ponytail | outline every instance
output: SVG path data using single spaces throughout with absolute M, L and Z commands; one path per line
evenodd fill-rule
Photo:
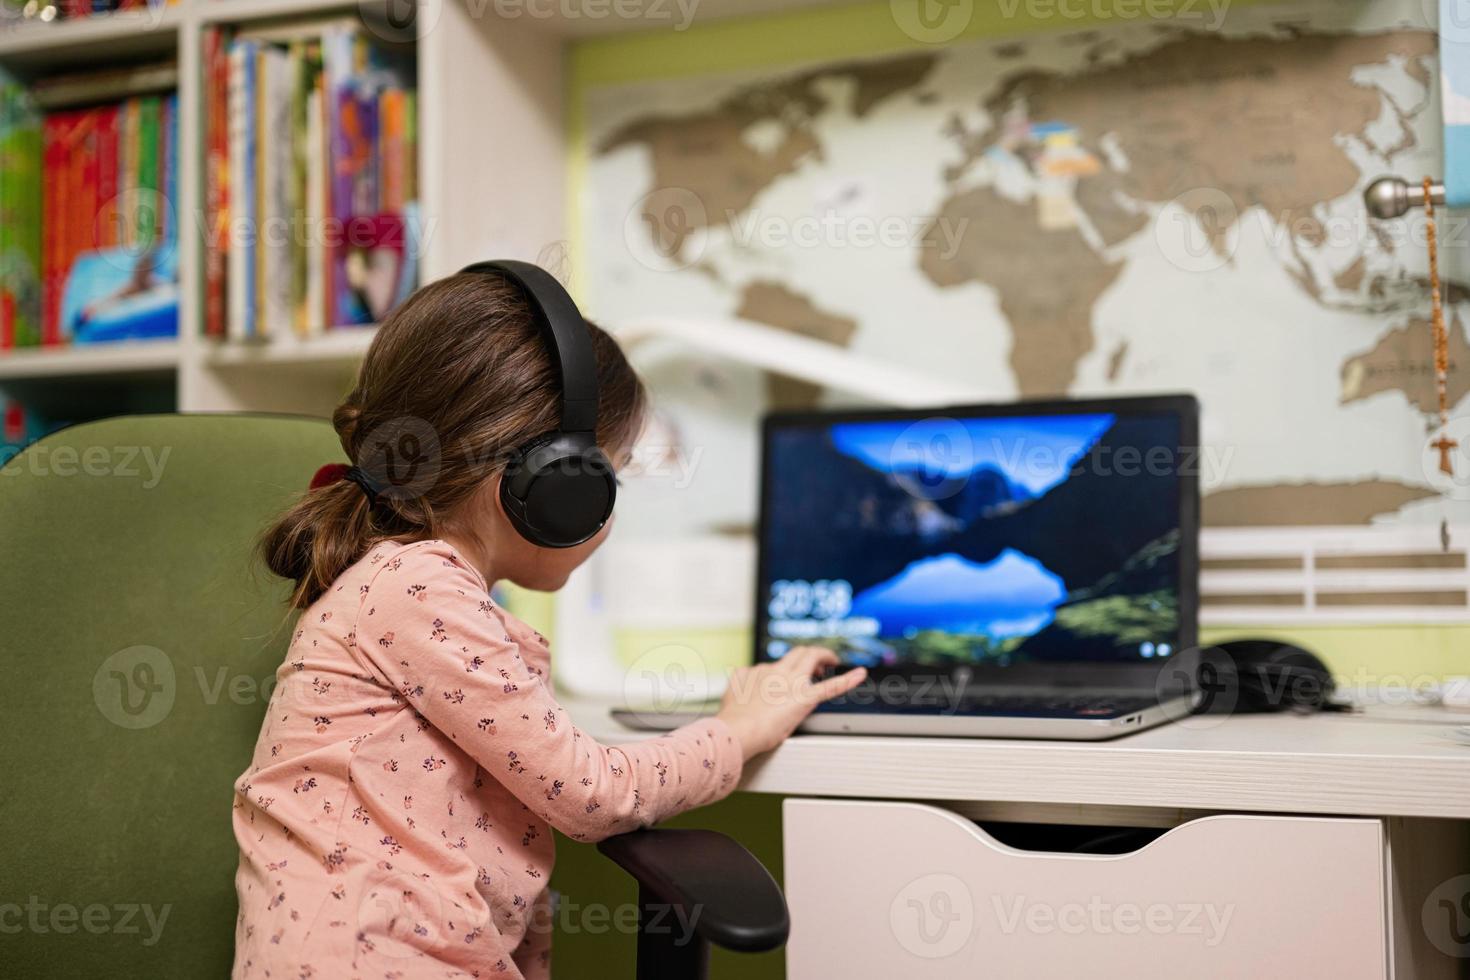
M 320 598 L 340 575 L 366 553 L 375 537 L 368 499 L 358 486 L 345 480 L 338 480 L 308 493 L 274 522 L 260 538 L 258 549 L 261 560 L 275 574 L 296 583 L 288 603 L 293 607 L 304 609 Z

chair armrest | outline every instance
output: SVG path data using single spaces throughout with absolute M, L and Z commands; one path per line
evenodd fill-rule
M 784 896 L 766 868 L 740 844 L 719 832 L 697 829 L 644 829 L 608 838 L 597 844 L 598 850 L 629 873 L 640 884 L 640 901 L 666 903 L 704 939 L 720 947 L 742 952 L 758 952 L 778 948 L 788 939 L 790 922 Z

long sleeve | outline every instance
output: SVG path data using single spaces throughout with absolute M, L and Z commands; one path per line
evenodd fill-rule
M 606 747 L 577 729 L 553 697 L 540 669 L 528 662 L 487 593 L 483 581 L 451 548 L 439 542 L 424 542 L 406 549 L 381 567 L 364 590 L 354 638 L 359 653 L 379 677 L 428 722 L 454 742 L 530 810 L 573 840 L 596 841 L 723 798 L 738 784 L 743 761 L 740 748 L 725 724 L 715 718 L 694 723 L 662 737 L 622 746 Z M 421 763 L 428 772 L 441 762 L 429 757 Z

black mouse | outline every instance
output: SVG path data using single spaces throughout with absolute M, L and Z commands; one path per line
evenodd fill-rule
M 1219 644 L 1201 651 L 1197 677 L 1201 698 L 1198 710 L 1205 713 L 1255 713 L 1287 710 L 1312 711 L 1332 708 L 1331 696 L 1335 689 L 1333 677 L 1321 659 L 1307 650 L 1281 640 L 1265 638 L 1244 638 Z

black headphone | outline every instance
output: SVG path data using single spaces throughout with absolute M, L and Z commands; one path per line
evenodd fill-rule
M 560 426 L 518 448 L 510 456 L 501 482 L 500 498 L 509 520 L 523 538 L 543 548 L 568 548 L 589 540 L 603 528 L 613 513 L 617 484 L 611 464 L 596 442 L 598 398 L 595 354 L 590 340 L 590 328 L 567 292 L 551 274 L 531 263 L 507 260 L 476 263 L 461 271 L 492 274 L 504 278 L 522 291 L 547 349 L 557 365 L 561 384 Z

